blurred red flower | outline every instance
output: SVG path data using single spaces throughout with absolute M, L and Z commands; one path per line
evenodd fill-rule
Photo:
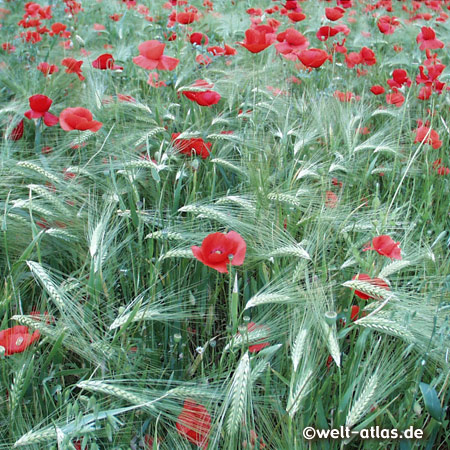
M 83 63 L 83 61 L 78 61 L 73 58 L 64 58 L 61 62 L 61 64 L 68 68 L 64 71 L 67 73 L 76 73 L 80 80 L 81 81 L 82 81 L 86 78 L 81 74 L 81 66 Z
M 401 249 L 397 246 L 401 243 L 397 242 L 394 242 L 390 236 L 386 235 L 383 235 L 372 238 L 372 246 L 365 247 L 362 251 L 374 250 L 381 255 L 388 257 L 392 259 L 401 259 Z
M 51 99 L 44 95 L 37 94 L 30 97 L 29 100 L 30 108 L 24 115 L 29 119 L 36 119 L 43 118 L 45 125 L 50 126 L 55 126 L 58 122 L 58 117 L 48 112 L 49 109 L 52 103 Z
M 350 52 L 345 55 L 345 62 L 348 68 L 350 68 L 350 69 L 362 63 L 362 59 L 360 53 L 354 52 Z
M 203 45 L 207 45 L 209 43 L 209 39 L 207 35 L 203 33 L 199 32 L 194 32 L 189 36 L 189 40 L 191 44 Z
M 115 70 L 123 70 L 122 66 L 115 65 L 115 61 L 112 55 L 107 53 L 101 55 L 95 60 L 92 62 L 92 66 L 95 68 L 102 70 L 108 70 L 106 69 Z
M 374 95 L 380 95 L 384 93 L 385 92 L 385 88 L 383 86 L 379 85 L 375 85 L 371 87 L 370 90 Z
M 368 314 L 364 311 L 360 312 L 360 307 L 357 305 L 352 305 L 350 311 L 350 321 L 354 321 L 360 319 L 358 318 L 363 317 L 367 315 Z M 347 325 L 346 324 L 346 320 L 347 319 L 343 318 L 339 320 L 339 324 L 343 326 Z M 327 363 L 327 368 L 328 366 L 328 361 Z M 332 361 L 331 359 L 330 364 Z
M 188 90 L 182 91 L 182 94 L 190 100 L 195 102 L 201 106 L 207 106 L 209 107 L 219 102 L 221 98 L 220 94 L 214 91 L 208 89 L 204 91 L 190 91 Z M 198 80 L 191 86 L 196 87 L 202 87 L 206 88 L 213 87 L 213 85 L 208 83 L 203 80 Z
M 306 15 L 301 12 L 291 12 L 287 15 L 290 20 L 295 23 L 303 20 L 306 19 Z
M 328 20 L 335 21 L 340 19 L 344 16 L 345 12 L 345 10 L 339 7 L 336 7 L 332 8 L 325 8 L 325 14 Z
M 392 88 L 400 88 L 404 85 L 409 86 L 407 87 L 411 86 L 411 81 L 407 74 L 406 70 L 402 69 L 395 69 L 392 74 L 392 79 L 388 79 L 387 84 Z
M 238 42 L 238 44 L 244 47 L 249 51 L 253 53 L 258 53 L 264 50 L 268 47 L 273 43 L 273 39 L 269 36 L 270 34 L 265 26 L 257 26 L 254 28 L 246 30 L 245 35 L 245 40 L 242 42 Z
M 382 16 L 378 19 L 377 24 L 378 28 L 380 32 L 387 35 L 392 34 L 394 33 L 396 28 L 400 23 L 395 16 Z
M 249 335 L 249 340 L 252 341 L 251 333 L 254 332 L 268 334 L 269 330 L 267 326 L 261 325 L 257 325 L 257 324 L 253 322 L 249 322 L 247 325 L 247 331 Z M 256 353 L 263 349 L 264 348 L 270 346 L 270 342 L 260 342 L 264 340 L 265 339 L 263 338 L 251 345 L 249 345 L 248 349 L 250 353 Z
M 18 141 L 19 140 L 23 137 L 24 127 L 24 123 L 23 118 L 11 131 L 8 137 L 8 140 L 14 141 Z
M 375 53 L 370 49 L 366 47 L 364 47 L 360 50 L 361 62 L 362 64 L 370 66 L 376 64 L 376 60 Z
M 360 101 L 360 96 L 355 96 L 355 94 L 351 92 L 342 92 L 338 90 L 336 90 L 333 95 L 333 97 L 337 98 L 339 101 L 344 102 L 349 102 L 352 100 Z M 332 197 L 331 194 L 335 195 L 331 192 L 330 196 Z M 328 199 L 328 195 L 327 193 L 327 197 Z
M 194 12 L 190 11 L 186 11 L 184 12 L 176 13 L 175 17 L 175 21 L 179 23 L 184 25 L 192 23 L 197 20 L 198 20 L 198 14 Z
M 59 120 L 61 128 L 66 131 L 77 130 L 86 131 L 84 130 L 89 130 L 92 132 L 96 132 L 102 127 L 102 123 L 94 120 L 91 112 L 87 109 L 80 107 L 76 107 L 74 108 L 67 108 L 63 110 L 60 114 Z
M 3 46 L 1 46 L 4 51 L 9 54 L 14 53 L 14 52 L 16 49 L 16 47 L 10 43 L 8 42 L 6 42 L 1 45 Z
M 330 191 L 326 191 L 325 204 L 326 207 L 330 208 L 334 208 L 337 206 L 338 200 L 339 200 L 337 195 L 334 192 Z
M 211 418 L 205 407 L 191 399 L 186 399 L 182 410 L 177 419 L 176 426 L 178 433 L 194 445 L 203 449 L 207 449 L 209 441 L 209 434 L 211 426 Z
M 27 326 L 18 325 L 7 329 L 0 331 L 0 346 L 4 347 L 6 356 L 22 352 L 26 349 L 39 338 L 40 334 L 38 330 L 37 330 L 30 334 Z
M 243 238 L 235 231 L 231 231 L 226 234 L 220 233 L 219 232 L 210 234 L 203 240 L 201 247 L 192 246 L 191 249 L 195 257 L 204 264 L 216 270 L 221 273 L 228 273 L 227 265 L 230 264 L 234 266 L 242 265 L 244 261 L 246 252 L 246 244 Z
M 60 36 L 66 38 L 70 38 L 72 34 L 68 31 L 66 31 L 67 27 L 67 25 L 58 22 L 51 24 L 51 30 L 49 33 L 50 36 Z
M 58 66 L 49 64 L 46 62 L 41 62 L 36 68 L 44 74 L 44 76 L 50 75 L 54 73 L 59 71 L 59 70 Z
M 133 58 L 133 62 L 144 69 L 151 70 L 155 69 L 172 71 L 177 67 L 179 60 L 175 58 L 163 55 L 165 44 L 155 40 L 150 40 L 142 43 L 138 46 L 139 56 Z
M 340 32 L 338 29 L 328 26 L 324 26 L 320 27 L 316 34 L 317 39 L 321 41 L 327 41 L 329 37 L 333 37 L 334 36 Z
M 282 32 L 277 35 L 277 39 L 280 43 L 275 44 L 276 51 L 284 56 L 284 57 L 293 61 L 298 59 L 298 55 L 300 51 L 307 49 L 309 42 L 303 34 L 293 28 L 289 28 Z
M 172 133 L 172 140 L 174 147 L 180 150 L 180 153 L 190 155 L 194 151 L 196 155 L 200 156 L 205 160 L 210 154 L 212 143 L 206 142 L 201 138 L 178 139 L 181 133 Z
M 419 50 L 432 49 L 444 48 L 444 43 L 436 38 L 435 31 L 430 27 L 422 27 L 421 30 L 416 39 L 416 42 L 421 44 L 419 48 L 421 49 Z
M 300 52 L 298 57 L 301 62 L 305 66 L 309 68 L 317 68 L 324 64 L 327 60 L 332 57 L 325 51 L 321 49 L 313 48 L 309 48 L 311 49 L 304 50 Z
M 386 95 L 386 102 L 389 104 L 395 105 L 397 107 L 401 107 L 403 104 L 405 100 L 404 96 L 400 93 L 398 92 L 396 88 L 393 88 L 394 92 Z
M 212 62 L 212 60 L 209 56 L 200 54 L 196 56 L 195 60 L 199 65 L 203 65 L 206 66 Z
M 431 145 L 433 149 L 437 149 L 442 146 L 442 142 L 439 138 L 439 136 L 437 132 L 428 126 L 430 125 L 428 121 L 424 123 L 420 120 L 418 120 L 418 127 L 414 130 L 416 134 L 415 138 L 414 143 L 422 142 Z
M 369 275 L 362 273 L 363 274 L 358 274 L 353 277 L 352 280 L 358 280 L 363 281 L 369 283 L 374 286 L 379 287 L 380 287 L 389 291 L 390 289 L 388 284 L 382 279 L 378 278 L 374 278 L 372 279 Z M 354 294 L 364 300 L 372 299 L 376 298 L 372 296 L 357 290 L 355 290 Z

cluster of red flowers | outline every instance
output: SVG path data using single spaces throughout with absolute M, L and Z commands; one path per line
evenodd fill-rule
M 36 94 L 29 98 L 30 109 L 24 115 L 29 119 L 43 119 L 46 126 L 54 126 L 59 122 L 62 129 L 66 131 L 77 130 L 89 130 L 93 132 L 97 131 L 102 127 L 102 123 L 94 120 L 92 114 L 89 110 L 80 107 L 74 108 L 65 108 L 60 114 L 59 118 L 48 111 L 53 102 L 51 99 L 44 95 Z M 20 130 L 14 130 L 9 139 L 17 140 L 17 135 Z M 23 124 L 22 126 L 22 134 L 23 132 Z

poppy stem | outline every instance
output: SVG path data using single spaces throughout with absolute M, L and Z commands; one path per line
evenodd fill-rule
M 42 118 L 38 118 L 36 123 L 35 132 L 35 151 L 36 155 L 42 163 L 43 167 L 48 170 L 49 168 L 46 160 L 41 151 L 41 134 L 42 122 Z
M 233 273 L 231 263 L 229 272 L 230 274 L 230 280 L 229 284 L 230 288 L 230 312 L 232 331 L 233 337 L 237 333 L 238 323 L 238 302 L 239 298 L 238 289 L 238 282 L 237 273 L 234 274 L 234 284 L 233 281 Z

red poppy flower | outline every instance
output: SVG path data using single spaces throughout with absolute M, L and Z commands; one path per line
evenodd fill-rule
M 95 68 L 102 70 L 108 70 L 106 69 L 115 70 L 123 70 L 122 66 L 115 65 L 114 62 L 115 62 L 113 56 L 110 54 L 106 53 L 101 55 L 95 60 L 92 62 L 92 66 Z
M 194 12 L 190 11 L 186 11 L 188 12 L 184 12 L 176 13 L 175 17 L 175 21 L 179 23 L 184 25 L 192 23 L 197 20 L 198 20 L 198 14 Z
M 225 56 L 230 56 L 235 55 L 237 54 L 237 50 L 234 48 L 226 44 L 224 44 L 225 54 Z
M 36 68 L 44 74 L 44 76 L 50 75 L 54 73 L 59 71 L 59 70 L 58 66 L 51 64 L 53 65 L 51 65 L 46 62 L 41 62 Z
M 376 64 L 376 60 L 375 53 L 370 49 L 366 47 L 363 47 L 360 51 L 361 60 L 362 64 L 370 66 Z
M 336 0 L 337 5 L 340 6 L 345 9 L 353 7 L 353 0 Z
M 201 247 L 192 246 L 191 249 L 195 257 L 204 264 L 216 270 L 221 273 L 228 273 L 227 265 L 230 264 L 234 266 L 242 265 L 244 261 L 246 252 L 246 244 L 243 238 L 236 232 L 231 231 L 226 234 L 220 233 L 213 233 L 207 236 L 203 241 Z
M 302 21 L 305 19 L 306 19 L 306 15 L 304 13 L 300 12 L 291 12 L 286 16 L 294 23 Z
M 385 88 L 383 86 L 379 85 L 375 85 L 371 87 L 370 90 L 374 95 L 380 95 L 384 93 L 385 92 Z
M 320 27 L 316 34 L 317 39 L 321 40 L 319 41 L 324 41 L 328 40 L 329 37 L 332 37 L 339 33 L 339 30 L 335 28 L 327 26 L 322 26 L 324 27 Z
M 374 286 L 379 287 L 380 287 L 389 291 L 390 289 L 388 284 L 383 280 L 379 278 L 376 278 L 372 279 L 369 275 L 362 273 L 363 274 L 358 274 L 353 277 L 352 280 L 360 280 L 369 283 Z M 356 290 L 355 291 L 355 295 L 364 300 L 372 299 L 376 298 L 372 296 L 360 291 Z
M 431 145 L 433 149 L 437 149 L 442 146 L 442 142 L 439 138 L 439 136 L 437 132 L 429 127 L 429 121 L 425 122 L 425 125 L 420 119 L 418 122 L 418 126 L 415 131 L 416 135 L 414 143 L 422 142 Z
M 425 74 L 425 66 L 419 66 L 420 75 L 416 75 L 416 84 L 432 84 L 436 85 L 435 81 L 438 81 L 438 78 L 442 73 L 446 66 L 442 64 L 436 63 L 427 67 L 427 74 Z
M 225 49 L 221 47 L 217 46 L 212 46 L 207 48 L 207 51 L 215 56 L 220 56 L 225 55 Z
M 407 87 L 411 86 L 411 81 L 408 76 L 406 70 L 402 69 L 395 69 L 392 75 L 392 79 L 387 79 L 387 84 L 392 88 L 400 88 L 404 85 L 409 86 Z
M 58 22 L 51 24 L 51 30 L 49 34 L 52 36 L 58 35 L 66 38 L 70 37 L 70 32 L 66 32 L 67 26 L 67 25 Z
M 23 137 L 24 127 L 24 123 L 23 118 L 11 131 L 8 137 L 8 140 L 14 141 L 18 141 L 19 140 Z
M 267 29 L 263 26 L 258 26 L 251 29 L 246 30 L 245 35 L 245 40 L 242 42 L 238 42 L 238 44 L 244 47 L 249 51 L 253 53 L 258 53 L 264 50 L 271 45 L 273 41 L 269 34 Z
M 404 104 L 405 98 L 402 94 L 398 92 L 396 88 L 394 88 L 394 92 L 386 95 L 386 102 L 389 104 L 395 105 L 396 107 L 400 107 Z
M 250 8 L 246 10 L 246 13 L 253 16 L 261 16 L 263 12 L 262 13 L 262 9 L 260 9 Z
M 138 47 L 140 55 L 133 58 L 133 62 L 144 69 L 151 70 L 155 69 L 172 71 L 177 67 L 179 60 L 175 58 L 163 55 L 165 44 L 155 40 L 142 42 Z
M 357 320 L 359 318 L 360 310 L 359 306 L 355 305 L 352 305 L 351 308 L 351 313 L 350 320 L 353 321 Z M 356 291 L 355 292 L 356 294 Z
M 195 32 L 191 34 L 189 38 L 191 44 L 203 45 L 207 45 L 209 41 L 209 39 L 207 35 L 200 32 Z
M 317 68 L 324 64 L 329 58 L 330 60 L 330 55 L 325 51 L 321 49 L 313 48 L 309 48 L 311 49 L 304 50 L 300 52 L 298 57 L 304 66 L 311 68 Z
M 182 94 L 190 100 L 195 102 L 201 106 L 207 106 L 209 107 L 219 102 L 221 98 L 220 94 L 214 91 L 210 90 L 206 90 L 204 91 L 182 91 Z M 200 85 L 196 83 L 192 86 L 197 86 Z
M 325 14 L 328 20 L 335 21 L 340 19 L 344 16 L 345 12 L 345 10 L 339 7 L 336 7 L 332 8 L 325 8 Z
M 67 68 L 65 72 L 68 73 L 76 73 L 80 80 L 81 81 L 82 81 L 86 78 L 81 74 L 81 66 L 83 63 L 83 61 L 78 61 L 73 58 L 64 58 L 61 62 L 61 64 Z
M 29 100 L 30 108 L 24 115 L 29 119 L 38 119 L 43 117 L 45 125 L 50 126 L 55 126 L 58 122 L 58 117 L 48 112 L 49 109 L 52 103 L 51 99 L 44 95 L 37 94 L 30 97 Z
M 22 352 L 26 349 L 34 342 L 39 338 L 40 334 L 37 330 L 30 334 L 28 327 L 21 325 L 16 326 L 0 331 L 0 346 L 4 347 L 6 356 Z
M 61 128 L 66 131 L 77 130 L 86 131 L 84 130 L 89 130 L 92 132 L 96 132 L 102 127 L 102 123 L 94 120 L 91 112 L 87 109 L 80 107 L 76 107 L 74 108 L 67 108 L 63 110 L 60 114 L 59 120 Z
M 247 331 L 249 334 L 249 340 L 253 340 L 251 338 L 251 333 L 254 332 L 262 332 L 266 331 L 267 335 L 269 331 L 269 330 L 266 326 L 262 325 L 257 325 L 257 324 L 253 322 L 249 322 L 247 325 Z M 264 338 L 259 340 L 255 343 L 251 345 L 249 345 L 248 349 L 250 353 L 256 353 L 263 349 L 264 348 L 270 346 L 270 342 L 260 342 L 265 339 Z
M 360 312 L 360 307 L 357 305 L 352 305 L 350 311 L 350 321 L 352 321 L 352 322 L 360 318 L 360 316 L 364 316 L 368 314 L 367 313 L 363 311 L 364 312 Z M 343 318 L 339 320 L 339 324 L 343 326 L 347 325 L 346 324 L 346 320 L 347 319 Z
M 386 235 L 382 235 L 376 237 L 372 239 L 372 246 L 369 246 L 363 249 L 363 251 L 374 250 L 381 255 L 388 257 L 392 259 L 397 259 L 401 260 L 401 249 L 397 246 L 401 243 L 397 242 L 394 242 L 390 236 Z
M 355 52 L 351 52 L 345 55 L 345 62 L 348 68 L 352 68 L 356 65 L 358 65 L 362 63 L 362 58 L 360 53 Z
M 430 27 L 422 27 L 421 30 L 416 39 L 416 42 L 421 44 L 419 48 L 421 49 L 419 50 L 432 49 L 444 48 L 444 43 L 436 38 L 435 31 Z
M 418 99 L 423 100 L 427 100 L 431 97 L 433 90 L 432 91 L 432 86 L 428 85 L 421 87 L 419 94 L 417 97 Z
M 195 60 L 198 64 L 206 66 L 212 62 L 212 60 L 209 56 L 200 54 L 196 56 Z
M 292 60 L 297 60 L 299 52 L 308 48 L 309 42 L 303 34 L 292 28 L 290 28 L 282 32 L 277 35 L 277 39 L 280 43 L 275 44 L 276 51 L 282 54 L 286 58 Z
M 191 155 L 190 154 L 194 151 L 196 155 L 200 156 L 205 159 L 210 156 L 210 152 L 212 144 L 211 142 L 206 142 L 201 138 L 177 139 L 181 133 L 173 133 L 172 136 L 173 146 L 180 150 L 180 153 Z
M 392 16 L 381 16 L 378 21 L 377 24 L 378 28 L 380 32 L 387 35 L 392 34 L 395 32 L 396 27 L 400 24 L 396 17 Z
M 207 449 L 209 441 L 209 434 L 211 426 L 211 418 L 205 407 L 191 399 L 186 399 L 182 411 L 177 419 L 176 427 L 179 434 L 184 437 L 193 444 L 203 449 Z

